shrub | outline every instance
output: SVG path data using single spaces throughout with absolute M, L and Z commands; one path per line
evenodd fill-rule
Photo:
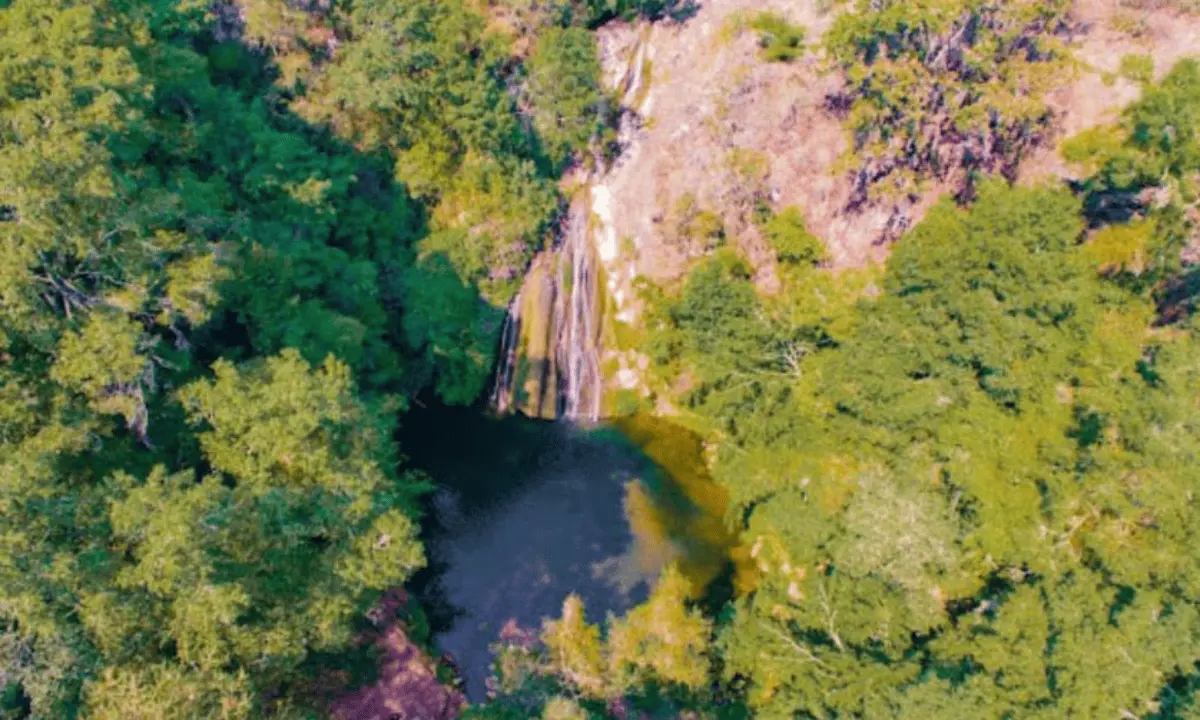
M 849 204 L 861 205 L 881 193 L 898 198 L 920 192 L 923 180 L 960 175 L 968 181 L 981 172 L 1001 172 L 1011 176 L 1025 151 L 1041 142 L 1052 127 L 1052 115 L 1044 100 L 1045 92 L 1061 81 L 1072 66 L 1066 44 L 1060 36 L 1068 27 L 1069 1 L 1011 0 L 1005 2 L 966 0 L 929 0 L 917 4 L 901 0 L 859 0 L 855 10 L 840 15 L 825 37 L 829 58 L 846 75 L 845 91 L 829 99 L 834 106 L 845 109 L 854 150 L 849 160 L 856 191 Z
M 758 33 L 762 58 L 771 62 L 790 62 L 800 57 L 804 51 L 805 29 L 788 21 L 786 17 L 777 13 L 764 11 L 757 14 L 750 20 L 749 27 Z
M 802 214 L 796 207 L 788 207 L 768 220 L 762 228 L 768 242 L 775 251 L 779 262 L 790 264 L 818 264 L 826 258 L 826 250 L 822 242 L 808 231 Z
M 1145 84 L 1152 81 L 1154 72 L 1154 60 L 1150 55 L 1140 54 L 1128 54 L 1122 57 L 1120 64 L 1120 75 L 1132 81 Z

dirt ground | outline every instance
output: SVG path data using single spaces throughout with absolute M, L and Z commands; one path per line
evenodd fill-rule
M 825 95 L 836 86 L 836 77 L 821 77 L 812 55 L 791 64 L 761 62 L 754 33 L 735 31 L 735 14 L 774 9 L 806 27 L 814 40 L 833 19 L 818 12 L 814 1 L 706 0 L 697 15 L 681 26 L 657 26 L 642 40 L 646 47 L 647 86 L 635 107 L 643 123 L 617 168 L 607 178 L 617 236 L 630 240 L 637 251 L 638 274 L 663 281 L 681 274 L 691 258 L 687 248 L 671 239 L 671 213 L 685 195 L 694 195 L 699 207 L 723 215 L 731 236 L 735 231 L 751 259 L 760 260 L 766 249 L 740 218 L 742 201 L 753 185 L 762 184 L 776 206 L 798 205 L 804 209 L 811 229 L 826 240 L 837 266 L 859 265 L 872 255 L 872 249 L 852 239 L 869 236 L 886 221 L 886 213 L 869 212 L 853 217 L 838 214 L 848 196 L 849 186 L 828 172 L 845 147 L 846 139 L 839 122 L 822 109 Z M 609 66 L 623 67 L 640 36 L 638 28 L 616 25 L 601 30 L 601 42 Z M 743 164 L 764 163 L 766 174 L 740 172 L 735 166 L 741 159 Z
M 375 643 L 383 654 L 376 683 L 339 699 L 332 704 L 331 713 L 336 720 L 451 720 L 458 717 L 465 708 L 467 700 L 461 693 L 440 683 L 437 677 L 437 665 L 421 648 L 411 641 L 403 625 L 394 620 L 397 610 L 407 602 L 404 591 L 397 589 L 386 594 L 374 612 L 381 620 L 380 630 L 372 637 L 363 637 L 362 641 Z

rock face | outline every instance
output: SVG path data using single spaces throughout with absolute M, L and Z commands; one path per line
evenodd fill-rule
M 510 307 L 503 334 L 500 361 L 491 401 L 498 412 L 518 411 L 530 417 L 549 419 L 561 417 L 573 421 L 594 422 L 601 417 L 605 381 L 601 371 L 601 336 L 606 307 L 601 278 L 602 271 L 590 229 L 587 202 L 576 201 L 554 246 L 536 256 L 525 277 L 522 287 Z
M 394 622 L 384 626 L 374 640 L 383 654 L 377 682 L 332 703 L 331 715 L 338 720 L 450 720 L 459 717 L 466 704 L 464 696 L 456 690 L 441 684 L 437 679 L 437 664 L 411 640 L 402 624 Z M 405 602 L 405 594 L 399 589 L 385 595 L 376 611 L 377 617 L 392 618 Z
M 888 248 L 881 241 L 898 209 L 885 204 L 847 211 L 852 187 L 837 163 L 849 144 L 840 120 L 826 106 L 826 97 L 840 86 L 838 75 L 823 73 L 819 42 L 839 11 L 827 0 L 704 0 L 698 13 L 684 24 L 647 27 L 613 24 L 598 32 L 610 85 L 623 90 L 623 103 L 636 117 L 625 134 L 625 153 L 601 182 L 609 215 L 608 231 L 619 240 L 624 262 L 652 281 L 669 282 L 683 274 L 696 253 L 673 232 L 671 216 L 682 200 L 693 197 L 698 206 L 716 212 L 758 271 L 759 286 L 768 291 L 774 287 L 771 255 L 747 218 L 748 209 L 761 200 L 777 210 L 793 204 L 803 213 L 809 229 L 826 243 L 834 270 L 885 259 Z M 1120 109 L 1140 95 L 1136 84 L 1114 76 L 1125 54 L 1151 54 L 1160 77 L 1181 57 L 1200 55 L 1200 14 L 1181 12 L 1186 3 L 1163 0 L 1077 0 L 1074 14 L 1081 24 L 1074 51 L 1081 64 L 1079 75 L 1048 97 L 1058 116 L 1058 139 L 1117 118 Z M 792 63 L 763 62 L 753 32 L 739 32 L 737 19 L 765 10 L 776 12 L 806 29 L 807 55 Z M 1069 177 L 1053 141 L 1022 163 L 1022 178 Z M 903 214 L 915 223 L 946 189 L 935 187 Z
M 668 285 L 682 277 L 697 258 L 712 249 L 684 229 L 699 214 L 718 226 L 727 242 L 736 243 L 755 268 L 757 286 L 768 294 L 779 288 L 774 256 L 751 217 L 764 204 L 778 211 L 793 205 L 804 217 L 808 229 L 826 243 L 831 270 L 859 267 L 886 259 L 888 238 L 919 219 L 949 188 L 935 185 L 912 204 L 877 203 L 851 209 L 852 183 L 838 165 L 849 144 L 846 132 L 826 101 L 841 85 L 839 74 L 824 72 L 820 42 L 839 11 L 827 0 L 705 0 L 697 13 L 683 23 L 611 23 L 597 31 L 606 83 L 625 111 L 619 133 L 621 151 L 611 166 L 585 177 L 569 176 L 563 186 L 583 184 L 559 242 L 562 248 L 590 247 L 588 281 L 599 291 L 584 311 L 570 271 L 563 282 L 561 255 L 546 254 L 533 264 L 514 310 L 503 368 L 493 400 L 499 410 L 515 409 L 532 416 L 594 419 L 605 412 L 599 401 L 606 388 L 639 389 L 637 358 L 611 341 L 614 322 L 636 326 L 640 312 L 636 279 Z M 1139 96 L 1139 86 L 1116 76 L 1123 56 L 1130 53 L 1150 54 L 1161 77 L 1178 58 L 1200 54 L 1200 14 L 1182 14 L 1169 2 L 1142 2 L 1135 10 L 1129 0 L 1077 0 L 1074 12 L 1080 31 L 1073 45 L 1081 70 L 1047 98 L 1057 115 L 1058 137 L 1021 163 L 1022 181 L 1072 177 L 1058 153 L 1056 140 L 1117 118 L 1121 108 Z M 806 28 L 807 54 L 790 64 L 763 61 L 755 33 L 745 30 L 745 19 L 761 11 L 773 11 Z M 563 344 L 573 336 L 592 343 L 575 351 Z M 569 296 L 568 316 L 559 301 Z
M 767 63 L 761 59 L 756 35 L 738 30 L 737 18 L 770 9 L 805 27 L 809 46 L 816 44 L 835 16 L 820 10 L 818 0 L 707 0 L 693 18 L 680 25 L 658 25 L 652 28 L 614 25 L 600 29 L 600 41 L 610 78 L 640 74 L 635 93 L 625 92 L 625 104 L 639 118 L 620 160 L 603 181 L 612 211 L 612 233 L 628 241 L 638 273 L 660 282 L 682 275 L 695 253 L 686 244 L 677 242 L 671 224 L 673 210 L 690 197 L 702 208 L 716 213 L 759 270 L 759 280 L 769 289 L 773 282 L 773 259 L 748 217 L 757 203 L 764 201 L 777 208 L 795 205 L 804 213 L 810 229 L 827 242 L 834 267 L 860 266 L 884 254 L 874 242 L 885 230 L 893 209 L 879 206 L 851 214 L 843 211 L 852 193 L 849 181 L 833 169 L 848 144 L 839 120 L 825 108 L 825 97 L 838 87 L 838 77 L 821 74 L 819 57 L 811 53 L 793 63 Z

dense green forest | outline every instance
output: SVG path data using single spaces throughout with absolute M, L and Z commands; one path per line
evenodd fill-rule
M 326 715 L 329 669 L 352 666 L 367 609 L 426 564 L 419 535 L 423 497 L 438 481 L 409 468 L 395 438 L 407 406 L 421 394 L 452 405 L 476 402 L 490 379 L 505 312 L 534 253 L 548 243 L 565 206 L 557 180 L 571 163 L 600 163 L 614 151 L 615 100 L 603 89 L 594 28 L 616 18 L 685 22 L 694 4 L 667 0 L 340 0 L 336 2 L 148 0 L 0 0 L 0 718 L 306 718 Z M 636 348 L 648 356 L 656 398 L 680 410 L 671 420 L 703 436 L 754 586 L 715 600 L 670 568 L 645 603 L 623 617 L 591 620 L 574 597 L 534 642 L 500 649 L 495 696 L 469 717 L 573 720 L 622 716 L 742 718 L 1200 718 L 1200 337 L 1193 314 L 1194 269 L 1181 260 L 1193 237 L 1200 155 L 1200 63 L 1183 59 L 1159 82 L 1137 72 L 1143 93 L 1116 122 L 1066 140 L 1061 152 L 1085 177 L 1071 184 L 1012 185 L 1021 156 L 1053 135 L 1043 90 L 1069 73 L 1070 3 L 1012 0 L 859 1 L 834 22 L 821 51 L 847 82 L 842 97 L 858 204 L 953 177 L 958 189 L 897 241 L 886 267 L 830 273 L 798 209 L 759 207 L 760 230 L 775 252 L 783 289 L 761 294 L 748 260 L 726 246 L 699 260 L 679 286 L 645 289 L 646 317 Z M 803 51 L 802 34 L 788 28 L 787 51 L 768 58 L 787 61 Z

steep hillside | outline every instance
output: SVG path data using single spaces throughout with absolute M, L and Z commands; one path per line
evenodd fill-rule
M 1185 2 L 1145 0 L 1077 0 L 1074 11 L 1081 25 L 1080 34 L 1076 39 L 1075 54 L 1082 64 L 1082 72 L 1078 78 L 1050 94 L 1049 102 L 1059 115 L 1060 137 L 1067 137 L 1085 129 L 1114 121 L 1122 108 L 1138 98 L 1141 90 L 1136 82 L 1121 73 L 1123 59 L 1130 55 L 1147 55 L 1154 60 L 1154 78 L 1159 79 L 1180 59 L 1200 54 L 1200 16 Z M 1054 147 L 1046 148 L 1027 160 L 1023 169 L 1023 180 L 1048 176 L 1073 177 L 1072 169 L 1064 163 Z
M 826 100 L 841 84 L 840 74 L 826 72 L 819 43 L 839 11 L 823 0 L 708 0 L 687 23 L 644 26 L 613 24 L 600 30 L 600 39 L 610 84 L 636 88 L 624 95 L 624 103 L 639 118 L 616 168 L 604 180 L 597 208 L 624 255 L 624 268 L 660 281 L 678 277 L 701 248 L 680 233 L 681 215 L 710 211 L 722 217 L 728 237 L 735 238 L 755 265 L 760 287 L 769 291 L 777 284 L 770 254 L 749 217 L 757 200 L 765 200 L 776 210 L 792 205 L 801 209 L 809 229 L 827 244 L 831 268 L 857 267 L 886 257 L 889 223 L 914 224 L 946 189 L 936 186 L 912 206 L 880 203 L 849 211 L 852 188 L 848 175 L 838 170 L 839 159 L 848 148 L 848 136 Z M 1071 41 L 1080 71 L 1047 99 L 1057 115 L 1058 139 L 1114 118 L 1119 110 L 1138 96 L 1138 84 L 1119 75 L 1123 56 L 1131 53 L 1152 55 L 1158 77 L 1177 59 L 1200 52 L 1200 16 L 1183 12 L 1180 3 L 1132 3 L 1119 0 L 1081 0 L 1072 12 L 1077 22 Z M 762 11 L 776 11 L 806 29 L 806 53 L 793 63 L 768 63 L 760 57 L 758 35 L 746 26 L 746 19 Z M 1022 177 L 1070 174 L 1053 142 L 1027 159 Z

